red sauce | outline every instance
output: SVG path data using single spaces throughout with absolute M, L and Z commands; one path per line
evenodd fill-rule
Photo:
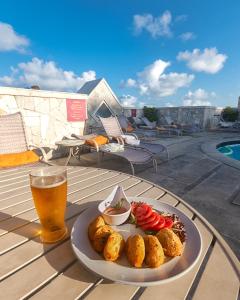
M 124 213 L 128 210 L 127 209 L 123 207 L 119 208 L 109 207 L 105 209 L 104 213 L 110 215 L 115 215 Z

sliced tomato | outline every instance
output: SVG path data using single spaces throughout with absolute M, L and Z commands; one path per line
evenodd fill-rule
M 133 214 L 135 214 L 135 211 L 138 206 L 139 208 L 139 202 L 132 201 L 131 204 L 131 209 Z
M 159 221 L 159 216 L 158 214 L 154 212 L 153 214 L 155 217 L 155 219 L 151 222 L 145 224 L 140 227 L 144 230 L 152 230 L 150 229 L 157 225 Z
M 137 222 L 142 222 L 146 220 L 147 219 L 152 216 L 153 212 L 151 207 L 150 206 L 146 208 L 145 213 L 139 214 L 141 213 L 137 214 L 136 213 Z
M 156 216 L 154 213 L 150 213 L 152 214 L 148 217 L 143 219 L 137 219 L 137 224 L 140 226 L 145 225 L 145 224 L 153 222 L 155 220 Z
M 169 217 L 165 217 L 165 223 L 164 228 L 171 228 L 173 225 L 173 220 Z
M 152 229 L 153 230 L 158 231 L 163 228 L 165 227 L 165 218 L 163 216 L 159 215 L 158 222 Z
M 136 217 L 138 217 L 138 216 L 146 214 L 147 210 L 148 212 L 149 206 L 146 204 L 143 204 L 139 205 L 137 208 L 136 206 L 135 213 Z

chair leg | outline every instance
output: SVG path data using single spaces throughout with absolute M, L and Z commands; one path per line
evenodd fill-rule
M 69 150 L 69 154 L 66 160 L 64 165 L 67 166 L 71 157 L 72 155 L 73 157 L 73 147 L 70 147 Z
M 157 163 L 156 159 L 153 159 L 153 169 L 154 167 L 156 174 L 157 172 Z
M 168 162 L 170 157 L 169 156 L 169 152 L 166 146 L 165 150 L 167 154 L 167 158 Z
M 129 161 L 131 168 L 133 177 L 135 174 L 135 172 L 133 164 L 130 162 Z
M 103 155 L 99 152 L 97 152 L 97 165 L 100 166 L 101 162 L 101 155 Z

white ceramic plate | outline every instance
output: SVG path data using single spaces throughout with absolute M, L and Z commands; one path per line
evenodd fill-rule
M 128 198 L 132 201 L 142 201 L 152 205 L 154 209 L 178 215 L 185 227 L 187 238 L 186 242 L 184 244 L 184 250 L 182 256 L 170 259 L 159 267 L 154 269 L 145 267 L 140 268 L 132 268 L 123 253 L 122 258 L 115 262 L 109 262 L 104 260 L 101 255 L 94 251 L 88 239 L 88 224 L 99 214 L 96 203 L 84 211 L 77 219 L 73 227 L 71 235 L 71 240 L 73 249 L 76 255 L 84 267 L 105 278 L 116 282 L 133 285 L 142 286 L 146 286 L 157 285 L 169 282 L 178 278 L 190 271 L 198 260 L 200 255 L 202 246 L 200 233 L 194 223 L 183 213 L 173 206 L 158 201 L 140 197 Z M 130 224 L 123 224 L 125 225 L 112 226 L 113 229 L 121 233 L 125 239 L 129 236 L 137 233 L 144 234 L 141 230 Z

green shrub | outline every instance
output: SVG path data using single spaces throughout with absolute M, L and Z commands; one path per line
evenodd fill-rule
M 144 106 L 143 110 L 144 116 L 145 117 L 150 121 L 153 122 L 153 121 L 157 121 L 158 119 L 157 113 L 157 109 L 153 107 L 150 107 Z
M 237 120 L 238 118 L 238 110 L 235 108 L 229 107 L 229 106 L 225 108 L 224 108 L 222 112 L 222 116 L 225 121 L 233 122 Z

